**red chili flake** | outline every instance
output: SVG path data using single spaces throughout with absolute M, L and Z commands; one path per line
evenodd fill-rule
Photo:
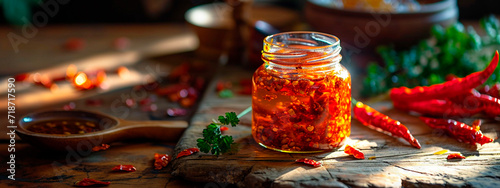
M 220 129 L 221 132 L 227 131 L 229 128 L 225 126 L 221 126 Z
M 16 75 L 15 74 L 14 78 L 16 82 L 20 82 L 28 79 L 30 75 L 29 73 L 24 73 Z
M 174 94 L 177 95 L 178 92 L 184 89 L 189 89 L 190 86 L 186 84 L 171 84 L 173 85 L 168 85 L 157 89 L 155 93 L 161 96 L 166 96 Z
M 188 108 L 192 106 L 193 105 L 194 105 L 196 99 L 194 98 L 184 98 L 179 101 L 179 102 L 182 107 Z
M 192 155 L 192 154 L 201 151 L 197 148 L 189 148 L 187 149 L 186 149 L 182 151 L 178 154 L 176 158 L 180 158 L 180 157 Z
M 351 155 L 352 155 L 357 159 L 363 159 L 365 158 L 363 153 L 359 150 L 355 148 L 348 145 L 347 144 L 344 150 L 345 153 Z
M 113 166 L 112 171 L 121 171 L 132 172 L 136 171 L 136 167 L 135 167 L 132 165 L 118 165 L 114 167 Z
M 451 153 L 453 154 L 449 154 L 447 157 L 448 160 L 453 159 L 463 159 L 467 158 L 460 153 Z
M 168 108 L 166 112 L 168 116 L 172 117 L 183 116 L 187 114 L 187 110 L 186 109 L 178 108 Z
M 294 162 L 300 163 L 304 163 L 315 167 L 319 167 L 322 166 L 322 163 L 318 162 L 312 159 L 302 158 L 300 159 L 298 159 Z
M 170 160 L 170 156 L 169 158 L 168 154 L 161 154 L 155 153 L 154 156 L 154 161 L 155 159 L 154 166 L 156 170 L 161 170 L 162 168 L 167 166 Z
M 103 102 L 101 99 L 87 99 L 86 101 L 86 105 L 89 106 L 101 106 Z
M 216 85 L 216 91 L 219 92 L 223 90 L 232 88 L 232 83 L 230 82 L 222 81 L 218 81 Z
M 188 64 L 190 63 L 185 62 L 180 65 L 174 68 L 170 74 L 169 77 L 173 79 L 177 78 L 183 75 L 188 74 L 189 70 L 192 67 Z
M 85 41 L 83 39 L 79 38 L 71 38 L 66 41 L 65 41 L 64 45 L 64 49 L 68 51 L 75 51 L 82 50 L 85 46 Z
M 106 150 L 110 148 L 110 145 L 106 144 L 100 144 L 102 145 L 94 146 L 92 149 L 92 151 L 95 152 L 103 150 Z
M 75 186 L 83 186 L 81 187 L 93 186 L 97 185 L 98 186 L 105 186 L 110 185 L 110 182 L 105 182 L 92 179 L 88 178 L 85 178 L 80 181 L 75 182 Z

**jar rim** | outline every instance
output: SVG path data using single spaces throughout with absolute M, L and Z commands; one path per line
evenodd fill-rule
M 286 47 L 292 49 L 301 49 L 303 48 L 298 48 L 287 46 L 279 45 L 275 43 L 271 40 L 279 36 L 289 35 L 290 36 L 294 35 L 307 34 L 311 34 L 314 39 L 319 39 L 317 38 L 313 37 L 316 35 L 324 37 L 324 38 L 319 40 L 330 44 L 318 46 L 308 46 L 307 50 L 314 50 L 328 48 L 338 46 L 340 45 L 340 40 L 337 36 L 325 33 L 312 31 L 291 31 L 289 32 L 285 32 L 273 34 L 268 36 L 264 38 L 264 45 L 268 45 L 271 47 L 276 47 L 281 48 Z M 326 42 L 325 39 L 329 39 Z

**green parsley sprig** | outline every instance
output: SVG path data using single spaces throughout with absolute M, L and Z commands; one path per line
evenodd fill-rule
M 218 118 L 218 122 L 214 122 L 208 125 L 206 129 L 203 130 L 203 138 L 197 139 L 197 145 L 201 152 L 207 153 L 211 152 L 214 155 L 219 155 L 227 152 L 231 150 L 231 146 L 235 145 L 234 141 L 232 137 L 227 135 L 222 135 L 220 128 L 221 125 L 230 125 L 234 128 L 239 122 L 238 117 L 235 112 L 229 112 L 225 113 L 225 117 L 220 115 Z

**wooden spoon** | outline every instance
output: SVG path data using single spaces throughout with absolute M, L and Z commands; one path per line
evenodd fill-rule
M 24 116 L 18 123 L 18 127 L 15 132 L 25 141 L 33 145 L 48 149 L 61 151 L 66 150 L 88 151 L 93 147 L 102 144 L 108 144 L 112 142 L 138 138 L 149 139 L 164 141 L 172 141 L 176 142 L 181 136 L 188 125 L 186 121 L 130 121 L 117 118 L 99 113 L 80 110 L 69 111 L 57 110 L 46 111 L 34 113 Z M 60 134 L 49 134 L 33 132 L 26 129 L 28 126 L 42 122 L 53 121 L 55 120 L 81 120 L 95 122 L 100 129 L 99 131 L 87 133 L 66 135 Z

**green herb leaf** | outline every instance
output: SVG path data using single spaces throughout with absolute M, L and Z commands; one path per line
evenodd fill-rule
M 225 117 L 220 115 L 218 119 L 219 122 L 210 124 L 202 131 L 203 138 L 197 139 L 197 145 L 201 152 L 208 153 L 210 152 L 214 155 L 218 155 L 223 154 L 229 151 L 233 151 L 235 149 L 230 147 L 235 145 L 234 141 L 232 137 L 227 135 L 222 135 L 220 128 L 221 125 L 227 125 L 231 124 L 234 128 L 239 122 L 239 120 L 235 112 L 229 112 L 225 113 Z

